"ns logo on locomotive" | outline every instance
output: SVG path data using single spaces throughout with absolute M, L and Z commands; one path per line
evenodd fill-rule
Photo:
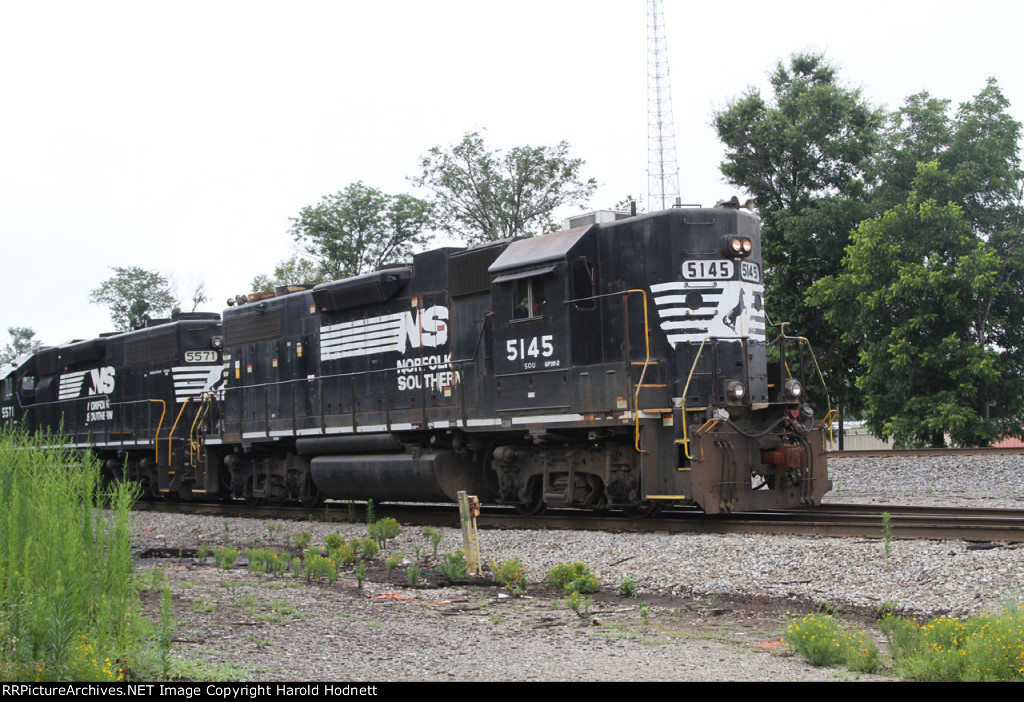
M 251 500 L 298 500 L 309 507 L 326 498 L 429 501 L 454 499 L 459 489 L 531 514 L 549 505 L 617 509 L 643 516 L 670 504 L 695 505 L 709 513 L 818 504 L 829 487 L 822 432 L 832 413 L 816 420 L 805 398 L 806 381 L 819 379 L 807 340 L 780 334 L 768 341 L 758 217 L 729 203 L 711 208 L 679 208 L 638 216 L 596 212 L 574 226 L 549 235 L 420 253 L 410 263 L 312 287 L 300 286 L 241 297 L 222 314 L 182 314 L 133 331 L 39 350 L 3 372 L 2 422 L 38 430 L 63 430 L 75 445 L 102 457 L 109 478 L 139 480 L 148 495 L 182 499 L 215 496 Z

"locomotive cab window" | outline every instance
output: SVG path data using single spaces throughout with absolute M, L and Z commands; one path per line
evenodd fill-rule
M 586 258 L 578 258 L 572 264 L 572 297 L 576 299 L 575 308 L 582 310 L 591 310 L 595 308 L 596 284 L 596 275 L 595 266 Z
M 513 281 L 513 293 L 512 297 L 513 307 L 513 318 L 517 320 L 536 319 L 544 316 L 546 303 L 543 278 L 538 277 L 524 278 Z

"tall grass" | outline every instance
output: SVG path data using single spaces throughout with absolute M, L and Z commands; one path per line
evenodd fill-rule
M 887 638 L 896 670 L 904 678 L 925 681 L 1024 681 L 1024 606 L 1012 605 L 997 614 L 984 614 L 968 619 L 941 617 L 922 623 L 904 620 L 889 616 L 880 621 L 880 627 Z
M 893 673 L 904 679 L 923 681 L 1024 681 L 1024 606 L 1013 604 L 996 614 L 985 614 L 967 619 L 942 617 L 924 622 L 904 619 L 887 614 L 877 623 L 887 640 Z M 819 614 L 796 620 L 789 625 L 784 638 L 793 651 L 806 657 L 814 665 L 830 666 L 844 663 L 854 671 L 877 672 L 882 666 L 877 648 L 865 632 L 843 625 L 829 615 Z
M 98 462 L 60 447 L 57 439 L 38 439 L 16 432 L 0 432 L 0 668 L 0 679 L 59 681 L 71 680 L 98 681 L 120 680 L 139 652 L 142 625 L 133 584 L 129 511 L 137 496 L 137 487 L 125 483 L 103 486 Z
M 844 664 L 853 670 L 864 672 L 876 672 L 881 666 L 878 648 L 864 632 L 842 624 L 832 616 L 827 614 L 815 614 L 795 621 L 788 626 L 784 636 L 786 642 L 792 650 L 806 657 L 812 665 L 828 667 Z

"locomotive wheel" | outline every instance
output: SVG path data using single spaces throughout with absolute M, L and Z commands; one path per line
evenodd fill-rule
M 264 498 L 255 496 L 254 494 L 256 481 L 254 477 L 249 480 L 244 498 L 244 503 L 248 506 L 259 506 L 263 504 Z
M 514 506 L 518 513 L 525 516 L 537 516 L 545 511 L 546 505 L 543 499 L 543 492 L 541 488 L 541 481 L 535 478 L 530 484 L 529 491 L 531 494 L 529 501 L 525 503 L 519 503 Z
M 307 473 L 304 482 L 302 491 L 299 498 L 302 505 L 309 510 L 320 506 L 324 503 L 324 498 L 312 479 L 311 474 Z

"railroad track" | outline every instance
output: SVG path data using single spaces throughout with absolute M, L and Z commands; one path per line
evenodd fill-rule
M 1006 455 L 1017 455 L 1024 454 L 1024 447 L 970 447 L 966 448 L 933 448 L 911 449 L 873 449 L 830 451 L 826 455 L 831 458 L 855 458 L 859 457 L 868 458 L 880 457 L 885 458 L 905 456 L 910 457 L 957 456 Z
M 616 512 L 596 513 L 574 510 L 550 510 L 542 515 L 526 517 L 504 507 L 485 507 L 477 521 L 480 528 L 531 529 L 557 529 L 718 534 L 778 534 L 838 537 L 883 538 L 883 512 L 890 515 L 893 539 L 956 539 L 978 542 L 1024 543 L 1024 510 L 926 507 L 920 506 L 830 504 L 819 508 L 708 516 L 696 510 L 666 511 L 652 519 L 635 519 Z M 364 521 L 366 508 L 361 504 L 351 509 L 345 503 L 327 503 L 326 507 L 311 510 L 291 506 L 188 503 L 184 504 L 140 503 L 138 509 L 237 518 L 331 522 Z M 378 507 L 378 516 L 393 516 L 403 524 L 458 527 L 458 511 L 455 505 L 387 504 Z

